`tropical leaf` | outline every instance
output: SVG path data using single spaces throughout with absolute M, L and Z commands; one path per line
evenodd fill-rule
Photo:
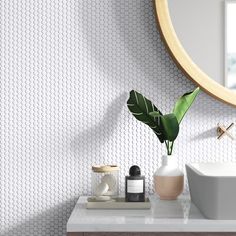
M 161 122 L 160 117 L 163 116 L 161 112 L 159 111 L 152 111 L 154 112 L 149 112 L 149 114 L 152 118 L 153 117 L 154 120 L 158 127 L 159 131 L 159 133 L 163 133 L 162 134 L 163 137 L 162 137 L 165 141 L 165 138 L 163 132 L 161 132 L 163 130 L 161 126 Z
M 161 124 L 160 121 L 160 117 L 163 115 L 158 111 L 152 111 L 154 112 L 149 112 L 149 115 L 153 117 L 155 122 L 159 127 L 161 130 L 160 126 Z
M 128 109 L 129 109 L 136 119 L 144 123 L 150 127 L 152 129 L 159 139 L 162 144 L 164 141 L 164 137 L 162 133 L 162 131 L 156 120 L 157 119 L 149 114 L 151 112 L 158 112 L 161 116 L 162 114 L 153 103 L 141 94 L 133 90 L 131 91 L 130 92 L 130 96 L 127 102 Z
M 182 96 L 176 101 L 175 106 L 173 110 L 173 112 L 177 118 L 179 125 L 182 120 L 184 116 L 194 101 L 196 97 L 199 93 L 200 92 L 200 88 L 198 86 L 196 89 L 190 92 L 186 93 Z
M 173 141 L 177 138 L 179 131 L 179 124 L 177 119 L 175 115 L 176 114 L 170 113 L 172 114 L 168 114 L 161 116 L 160 116 L 162 132 L 164 136 L 165 140 L 172 141 Z
M 165 115 L 160 115 L 159 112 L 153 111 L 155 112 L 152 112 L 148 113 L 156 119 L 156 121 L 160 127 L 161 130 L 164 138 L 164 140 L 173 141 L 175 140 L 178 135 L 179 131 L 179 125 L 176 117 L 173 113 Z

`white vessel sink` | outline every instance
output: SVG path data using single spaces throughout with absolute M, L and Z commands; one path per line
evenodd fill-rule
M 197 206 L 204 216 L 210 219 L 227 219 L 231 220 L 236 219 L 236 163 L 197 163 L 193 164 L 186 164 L 187 175 L 189 184 L 190 193 L 192 202 Z

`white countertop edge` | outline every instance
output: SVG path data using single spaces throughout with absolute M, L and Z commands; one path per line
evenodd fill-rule
M 92 226 L 90 230 L 87 225 L 80 225 L 78 228 L 78 225 L 74 225 L 70 224 L 67 228 L 67 232 L 236 232 L 236 225 L 234 226 L 230 226 L 226 224 L 226 226 L 213 224 L 211 226 L 209 225 L 200 225 L 196 223 L 195 227 L 191 224 L 192 225 L 180 226 L 179 224 L 175 224 L 167 225 L 166 224 L 160 225 L 150 225 L 137 227 L 137 225 L 132 225 L 134 224 L 129 225 L 125 224 L 117 225 L 106 225 Z
M 226 232 L 230 233 L 232 232 L 236 232 L 236 227 L 235 227 L 231 229 L 227 228 L 227 230 L 223 230 L 221 227 L 203 228 L 194 228 L 192 227 L 180 228 L 173 226 L 174 227 L 162 228 L 155 229 L 151 228 L 139 229 L 134 230 L 134 228 L 128 230 L 126 226 L 124 230 L 121 229 L 124 227 L 115 228 L 117 227 L 112 228 L 114 227 L 108 228 L 104 227 L 101 229 L 97 228 L 92 229 L 88 229 L 88 227 L 80 227 L 80 229 L 71 227 L 67 228 L 67 232 L 111 232 L 134 232 L 148 232 L 152 233 L 165 232 L 210 232 L 208 233 Z
M 236 220 L 211 220 L 203 218 L 196 219 L 192 218 L 185 219 L 181 218 L 160 218 L 158 221 L 158 218 L 154 218 L 157 220 L 156 224 L 151 223 L 141 224 L 133 222 L 125 223 L 108 223 L 110 224 L 101 223 L 85 224 L 76 220 L 75 221 L 76 212 L 81 211 L 86 212 L 85 204 L 87 197 L 81 196 L 76 205 L 67 223 L 67 232 L 129 232 L 189 232 L 236 232 Z M 80 207 L 82 203 L 82 208 Z M 87 211 L 91 211 L 90 209 Z

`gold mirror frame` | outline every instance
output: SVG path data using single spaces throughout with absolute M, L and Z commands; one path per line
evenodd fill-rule
M 223 86 L 216 82 L 205 73 L 194 63 L 185 50 L 179 40 L 173 27 L 169 11 L 168 4 L 168 0 L 154 0 L 154 6 L 156 13 L 157 24 L 160 30 L 163 39 L 166 45 L 168 50 L 176 63 L 181 68 L 185 75 L 199 86 L 203 90 L 210 95 L 221 101 L 236 107 L 236 93 Z

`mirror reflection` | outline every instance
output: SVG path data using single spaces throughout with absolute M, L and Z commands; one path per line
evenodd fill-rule
M 236 90 L 236 1 L 227 1 L 225 5 L 225 78 L 226 86 L 231 89 Z
M 199 68 L 214 80 L 224 86 L 233 90 L 236 90 L 236 0 L 168 0 L 169 10 L 173 26 L 178 37 L 185 50 L 193 61 L 199 66 Z

